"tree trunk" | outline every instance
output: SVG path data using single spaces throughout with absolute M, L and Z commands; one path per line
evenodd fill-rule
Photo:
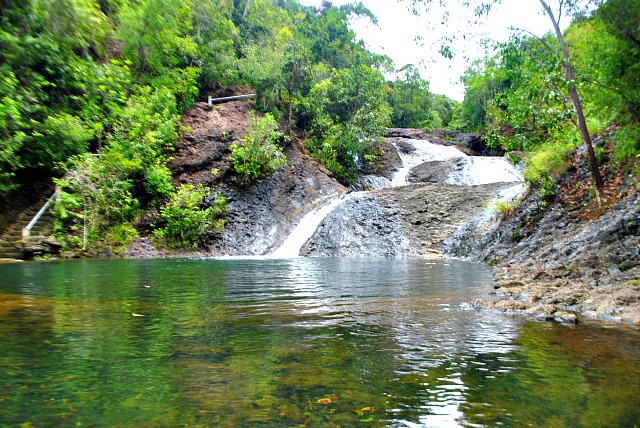
M 247 0 L 245 4 L 244 10 L 241 19 L 241 21 L 243 24 L 248 14 L 250 4 L 251 0 Z
M 550 7 L 544 0 L 539 0 L 551 20 L 558 40 L 562 49 L 565 72 L 565 77 L 568 87 L 570 97 L 576 113 L 578 129 L 587 152 L 588 156 L 591 175 L 599 198 L 603 187 L 603 180 L 600 174 L 595 154 L 582 108 L 581 103 L 575 83 L 574 78 L 570 55 L 568 48 L 558 24 Z

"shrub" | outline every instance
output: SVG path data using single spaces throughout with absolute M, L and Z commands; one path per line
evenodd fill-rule
M 267 113 L 263 118 L 254 118 L 250 123 L 246 135 L 241 140 L 241 145 L 233 144 L 231 147 L 233 164 L 235 172 L 243 179 L 249 182 L 259 181 L 267 177 L 277 169 L 286 165 L 286 157 L 282 149 L 275 143 L 283 136 L 277 129 L 277 123 L 273 116 Z
M 132 241 L 138 237 L 138 232 L 130 223 L 121 223 L 110 227 L 106 232 L 104 236 L 104 244 L 109 247 L 113 254 L 120 254 L 125 251 L 127 247 Z
M 210 188 L 199 185 L 183 184 L 161 210 L 160 217 L 165 223 L 164 227 L 154 232 L 158 241 L 172 248 L 184 247 L 194 249 L 198 247 L 204 238 L 224 227 L 224 218 L 227 214 L 226 199 L 220 193 L 216 194 L 212 206 L 205 207 L 205 201 L 210 192 Z
M 526 160 L 525 165 L 524 177 L 531 184 L 538 185 L 547 179 L 561 174 L 567 170 L 569 163 L 568 163 L 570 152 L 580 145 L 580 140 L 575 129 L 568 129 L 563 132 L 557 133 L 553 141 L 540 146 L 535 150 L 533 155 Z
M 613 160 L 626 170 L 630 170 L 640 156 L 640 126 L 630 125 L 617 130 L 614 136 L 614 147 Z

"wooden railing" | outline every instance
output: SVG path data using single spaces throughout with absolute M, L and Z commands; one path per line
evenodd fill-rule
M 252 98 L 256 96 L 256 94 L 247 94 L 245 95 L 241 95 L 226 97 L 218 98 L 214 98 L 210 96 L 208 98 L 208 104 L 211 105 L 215 103 L 220 103 L 230 101 Z

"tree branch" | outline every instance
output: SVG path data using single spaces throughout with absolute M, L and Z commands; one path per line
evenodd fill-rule
M 517 31 L 526 33 L 532 36 L 544 45 L 544 47 L 555 55 L 558 56 L 558 54 L 557 50 L 553 49 L 544 39 L 538 36 L 532 32 L 528 30 L 514 27 L 509 27 L 509 30 L 512 31 L 517 32 Z

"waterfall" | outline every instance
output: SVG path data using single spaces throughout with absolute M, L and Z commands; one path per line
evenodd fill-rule
M 423 163 L 433 161 L 440 161 L 458 158 L 467 156 L 463 152 L 452 146 L 447 146 L 437 145 L 424 140 L 410 139 L 406 141 L 415 149 L 410 152 L 403 150 L 396 145 L 397 150 L 402 162 L 402 166 L 394 175 L 392 179 L 392 186 L 402 186 L 407 184 L 407 176 L 413 168 Z
M 522 182 L 522 176 L 506 159 L 493 157 L 470 157 L 455 147 L 449 146 L 437 145 L 424 140 L 409 139 L 405 142 L 411 147 L 400 147 L 394 144 L 402 162 L 401 166 L 390 181 L 384 178 L 371 176 L 363 177 L 359 186 L 363 191 L 340 195 L 326 200 L 313 210 L 302 218 L 298 224 L 279 248 L 269 255 L 275 258 L 287 258 L 298 257 L 303 246 L 314 234 L 320 225 L 331 212 L 340 205 L 369 190 L 407 185 L 407 178 L 412 169 L 424 163 L 438 161 L 448 161 L 453 165 L 443 183 L 462 186 L 470 186 L 493 183 L 508 182 Z
M 342 194 L 333 198 L 316 208 L 302 218 L 300 222 L 289 235 L 283 243 L 277 250 L 270 254 L 271 257 L 278 258 L 290 258 L 299 256 L 300 250 L 307 240 L 311 237 L 325 217 L 334 209 L 339 205 L 352 197 L 355 193 L 349 194 Z
M 499 157 L 471 157 L 466 155 L 461 157 L 454 167 L 445 181 L 446 184 L 469 186 L 503 182 L 522 182 L 522 175 L 505 158 Z

